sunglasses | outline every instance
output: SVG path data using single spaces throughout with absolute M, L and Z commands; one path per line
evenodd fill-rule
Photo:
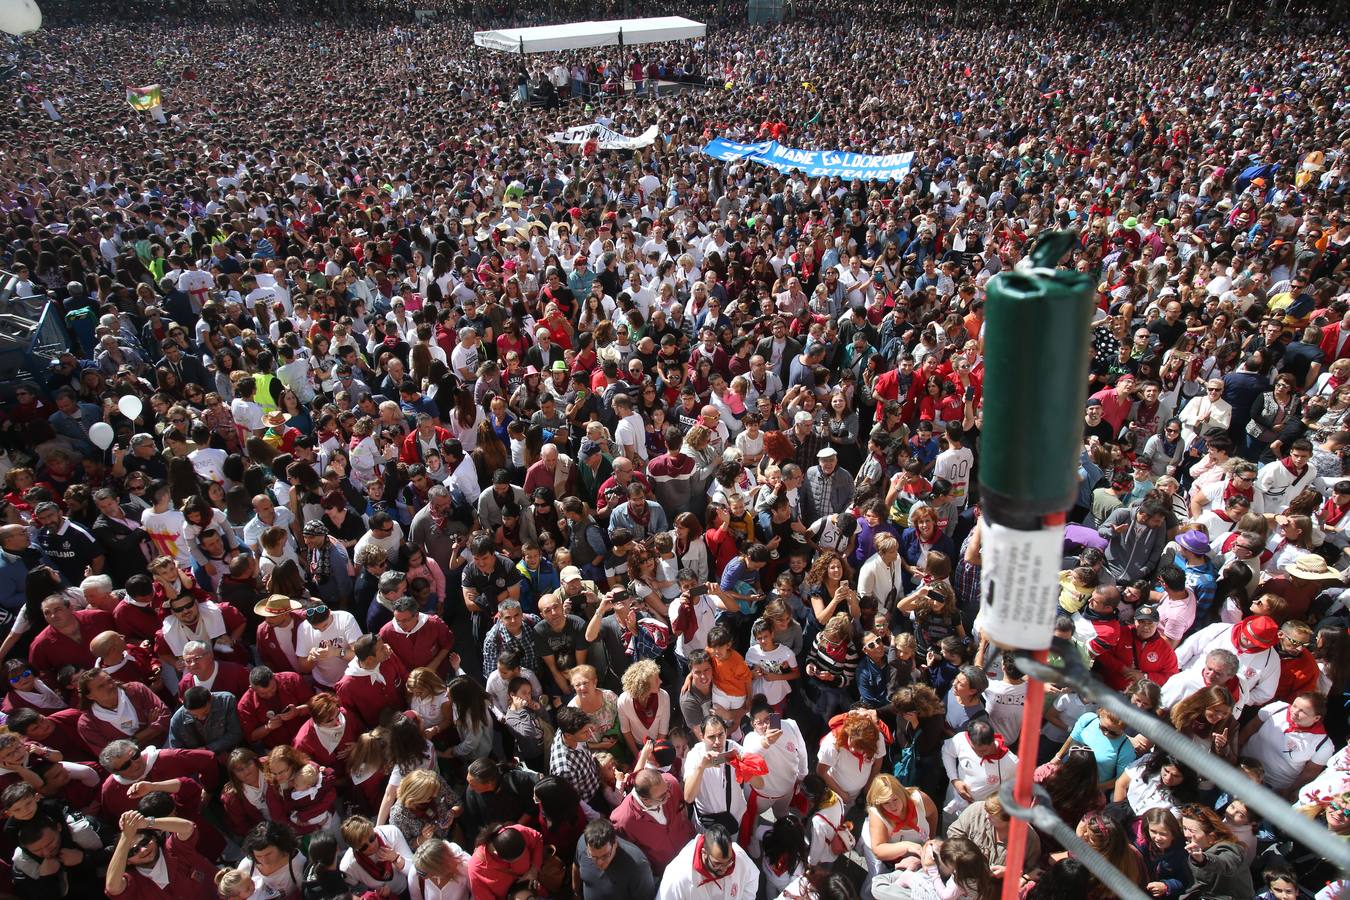
M 33 674 L 32 669 L 25 669 L 17 675 L 9 677 L 9 682 L 12 684 L 16 684 L 22 680 L 32 676 Z
M 135 749 L 125 762 L 113 769 L 119 773 L 128 771 L 137 761 L 141 759 L 142 753 L 141 749 Z
M 197 604 L 195 601 L 184 605 L 170 606 L 170 612 L 176 614 L 185 612 L 195 608 Z

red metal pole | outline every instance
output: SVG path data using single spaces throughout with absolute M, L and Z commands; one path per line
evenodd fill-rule
M 1018 765 L 1016 770 L 1014 792 L 1016 801 L 1024 807 L 1032 803 L 1032 793 L 1042 724 L 1045 687 L 1043 682 L 1031 677 L 1028 682 L 1021 733 L 1018 748 Z M 1002 895 L 1002 900 L 1018 900 L 1026 850 L 1028 821 L 1013 816 L 1009 828 Z M 1031 654 L 1038 661 L 1044 663 L 1048 660 L 1048 649 Z

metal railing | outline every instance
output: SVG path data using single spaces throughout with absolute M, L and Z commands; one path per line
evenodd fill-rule
M 1271 828 L 1294 840 L 1346 873 L 1350 873 L 1350 843 L 1294 809 L 1290 802 L 1200 746 L 1148 712 L 1138 708 L 1118 692 L 1095 680 L 1064 639 L 1056 639 L 1051 650 L 1064 662 L 1054 667 L 1022 652 L 1016 656 L 1016 664 L 1027 677 L 1046 683 L 1066 686 L 1120 718 L 1126 724 L 1196 772 L 1203 772 L 1206 778 L 1264 818 Z M 1148 900 L 1148 895 L 1076 835 L 1054 811 L 1043 788 L 1034 789 L 1035 802 L 1027 806 L 1017 801 L 1014 783 L 1005 783 L 999 797 L 1009 815 L 1028 821 L 1032 826 L 1056 839 L 1114 893 L 1129 900 Z

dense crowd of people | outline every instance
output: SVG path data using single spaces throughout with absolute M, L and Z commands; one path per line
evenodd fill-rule
M 1066 265 L 1097 284 L 1077 499 L 1066 534 L 1055 635 L 1097 678 L 1340 835 L 1350 837 L 1349 598 L 1350 306 L 1345 32 L 1316 14 L 1235 20 L 1158 10 L 1146 30 L 1106 9 L 1050 24 L 1010 6 L 819 3 L 773 28 L 748 28 L 721 7 L 555 3 L 535 11 L 430 3 L 439 21 L 418 24 L 403 7 L 352 1 L 312 19 L 303 7 L 246 25 L 187 1 L 158 13 L 143 5 L 63 7 L 57 25 L 6 46 L 12 104 L 0 134 L 0 256 L 19 312 L 50 303 L 71 337 L 47 368 L 5 385 L 0 418 L 0 657 L 8 683 L 0 710 L 0 839 L 6 891 L 22 898 L 277 898 L 819 900 L 999 897 L 1010 862 L 1001 788 L 1016 772 L 1028 679 L 980 630 L 979 460 L 995 448 L 981 442 L 985 287 L 1051 229 L 1075 234 Z M 1344 875 L 1083 695 L 1050 686 L 1035 774 L 1058 818 L 1149 895 L 1160 898 L 1345 898 Z M 475 23 L 596 18 L 677 12 L 717 23 L 702 42 L 520 58 L 472 48 Z M 704 157 L 711 137 L 915 158 L 902 181 L 847 181 Z M 1113 895 L 1053 834 L 1030 832 L 1019 890 L 1027 898 Z M 637 151 L 550 142 L 549 133 L 594 122 L 657 141 Z M 161 85 L 163 117 L 130 109 L 126 86 Z

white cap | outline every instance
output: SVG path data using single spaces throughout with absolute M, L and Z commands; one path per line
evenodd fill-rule
M 817 454 L 817 459 L 823 459 L 837 456 L 837 452 L 831 447 L 824 447 Z

